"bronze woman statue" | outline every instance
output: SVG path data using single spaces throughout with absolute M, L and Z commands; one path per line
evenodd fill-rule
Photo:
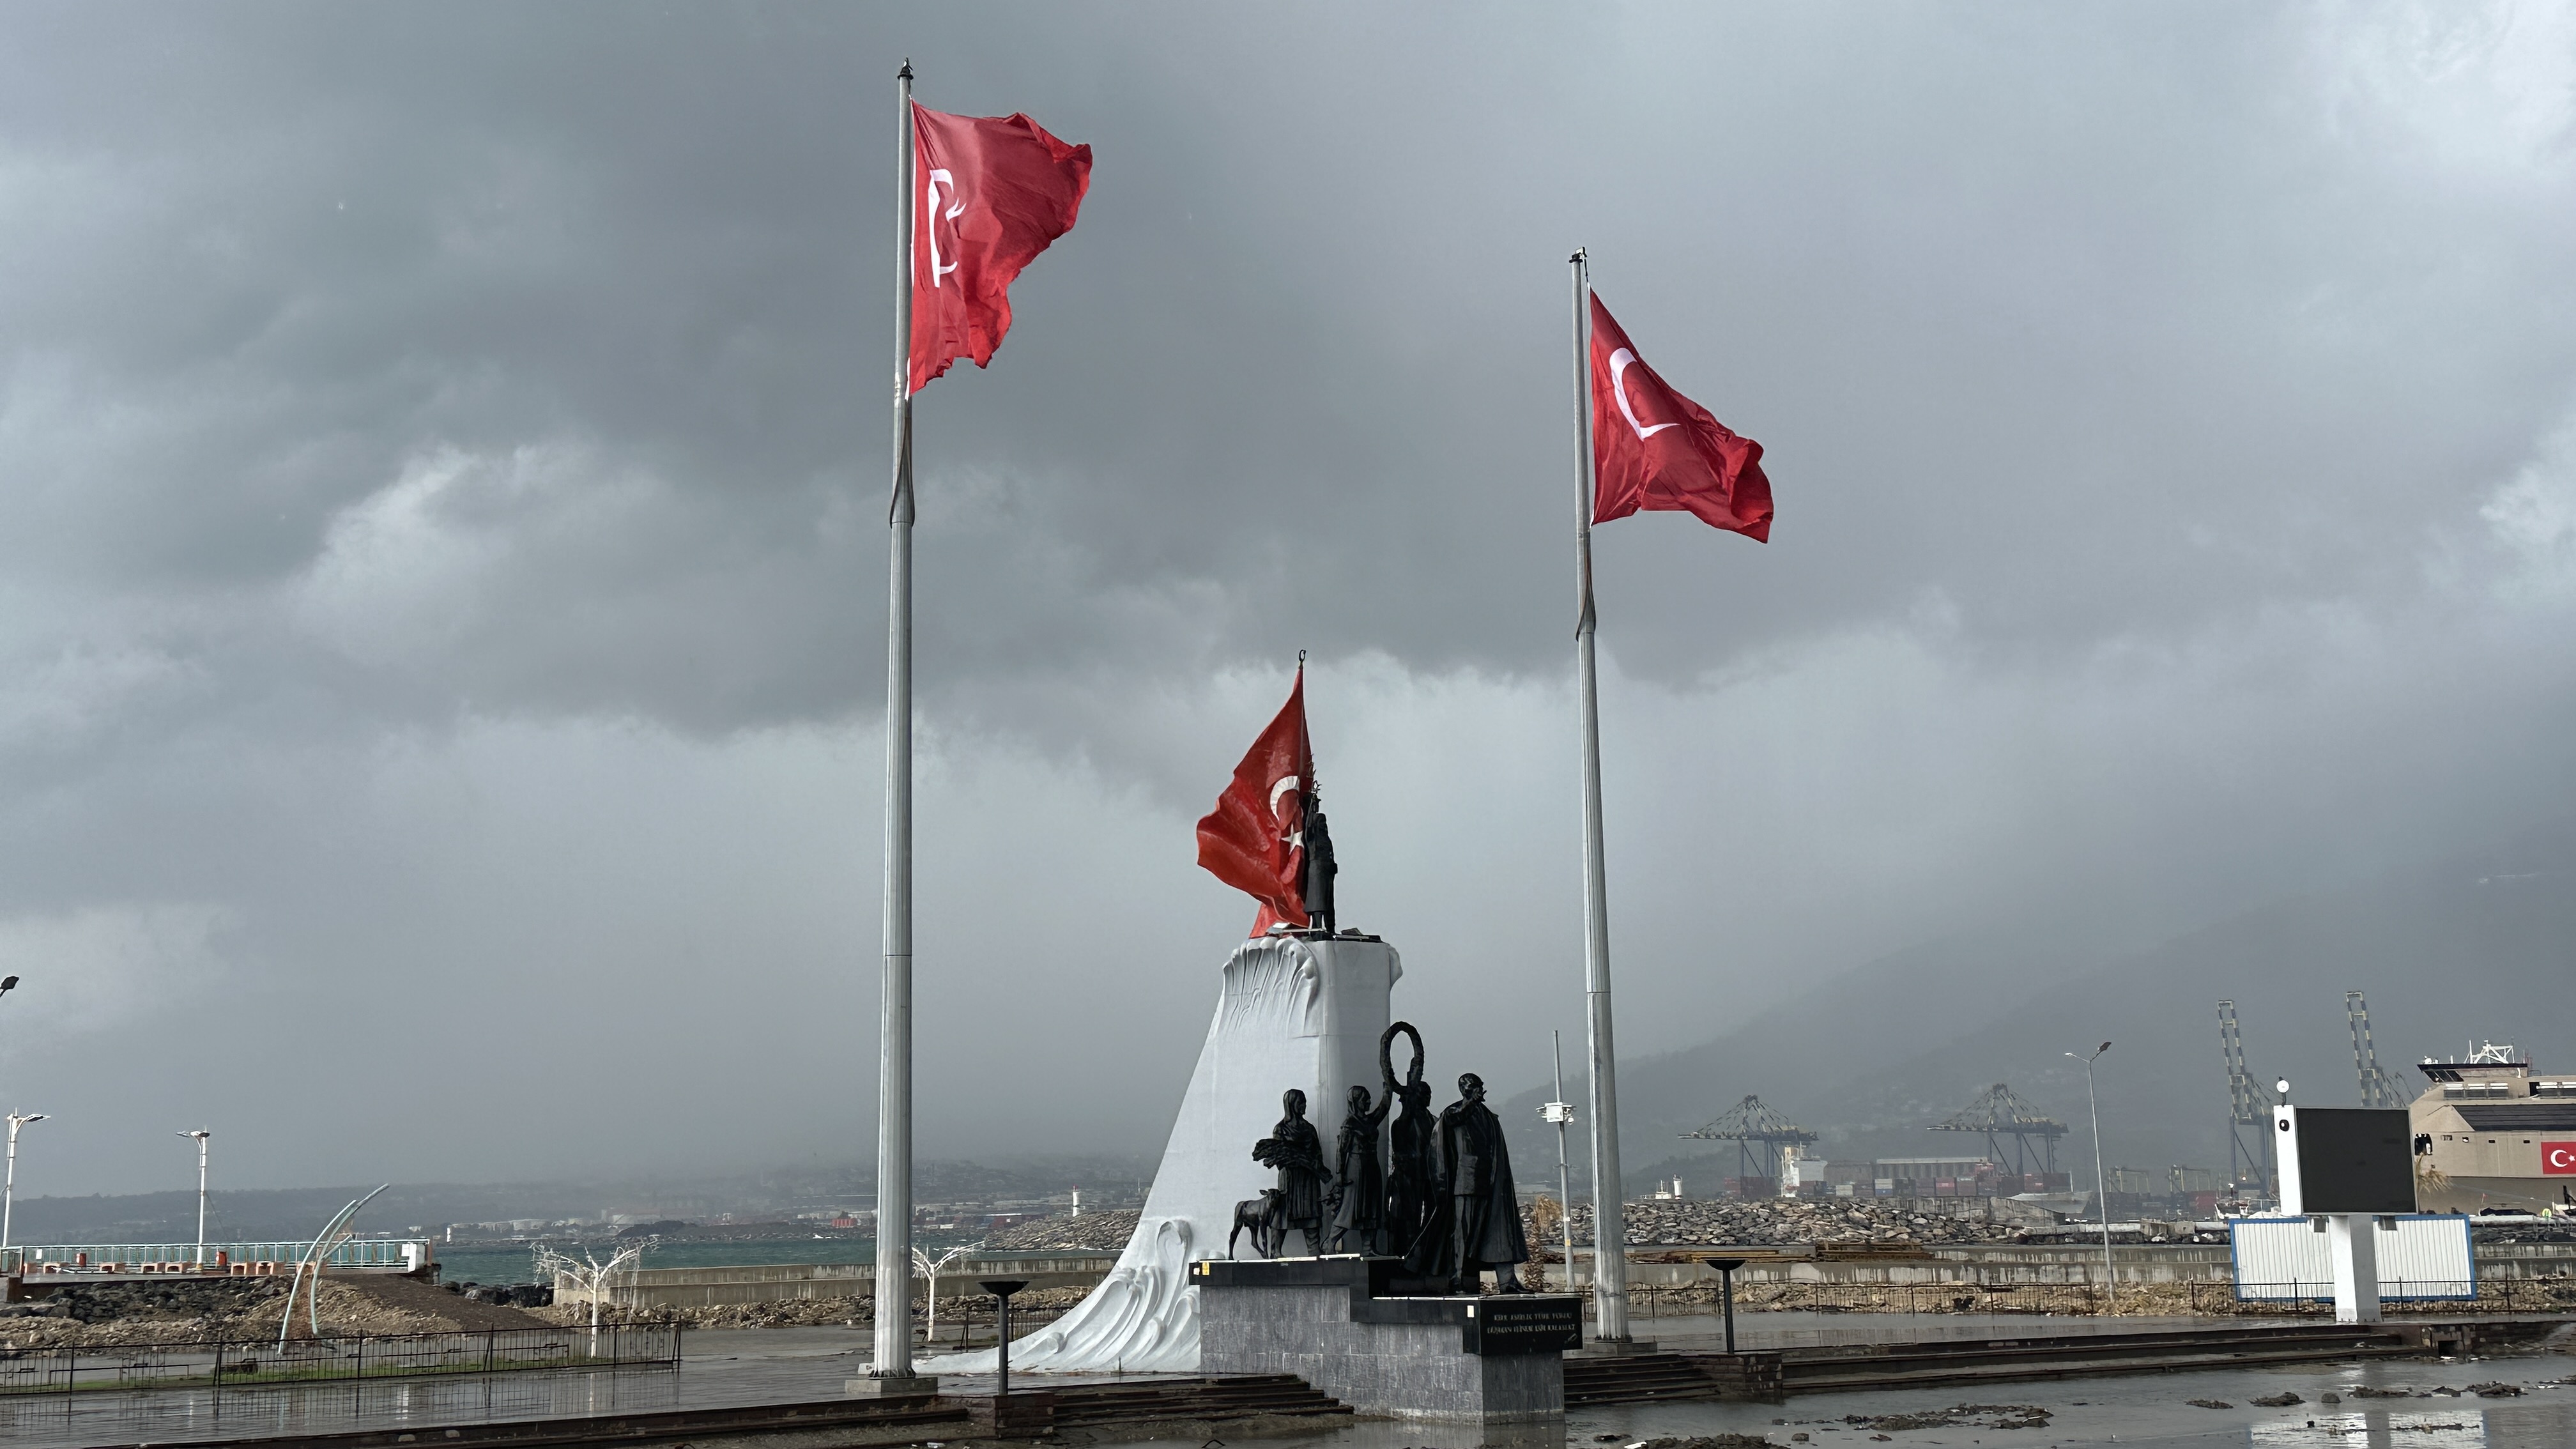
M 1370 1090 L 1356 1084 L 1348 1090 L 1348 1111 L 1337 1136 L 1333 1214 L 1333 1251 L 1383 1256 L 1387 1253 L 1385 1218 L 1387 1205 L 1386 1182 L 1380 1154 L 1380 1127 L 1393 1103 L 1391 1098 L 1372 1106 Z
M 1283 1116 L 1270 1135 L 1254 1146 L 1254 1158 L 1277 1171 L 1282 1229 L 1295 1229 L 1306 1233 L 1309 1254 L 1323 1251 L 1323 1199 L 1327 1173 L 1319 1136 L 1306 1117 L 1307 1099 L 1302 1090 L 1290 1089 L 1283 1095 Z

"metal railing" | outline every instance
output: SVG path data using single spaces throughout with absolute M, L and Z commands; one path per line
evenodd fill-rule
M 208 1341 L 147 1345 L 81 1345 L 0 1350 L 0 1397 L 153 1387 L 230 1389 L 379 1378 L 678 1364 L 682 1328 L 677 1324 L 626 1325 L 353 1336 L 286 1341 Z
M 311 1240 L 203 1244 L 202 1252 L 196 1243 L 48 1244 L 15 1246 L 0 1250 L 0 1275 L 62 1273 L 213 1272 L 246 1273 L 263 1264 L 275 1264 L 277 1272 L 289 1272 L 313 1247 Z M 352 1239 L 331 1247 L 324 1263 L 334 1269 L 416 1270 L 432 1260 L 432 1245 L 427 1239 Z
M 2100 1282 L 1998 1284 L 1966 1282 L 1906 1284 L 1777 1281 L 1739 1282 L 1736 1286 L 1737 1312 L 1804 1311 L 1858 1313 L 2086 1315 L 2175 1312 L 2215 1316 L 2304 1317 L 2331 1313 L 2332 1284 L 2303 1282 L 2252 1286 L 2278 1293 L 2279 1297 L 2242 1297 L 2232 1280 L 2205 1280 L 2153 1283 L 2124 1282 L 2117 1296 L 2105 1293 Z M 2391 1314 L 2456 1312 L 2473 1305 L 2477 1311 L 2564 1312 L 2576 1308 L 2576 1278 L 2538 1279 L 2484 1278 L 2471 1295 L 2465 1282 L 2389 1279 L 2381 1302 Z M 1684 1285 L 1630 1284 L 1630 1311 L 1635 1318 L 1707 1317 L 1717 1306 L 1718 1284 L 1704 1280 Z M 1590 1285 L 1578 1283 L 1571 1291 L 1589 1300 Z M 1551 1276 L 1551 1291 L 1564 1291 Z
M 2378 1297 L 2382 1303 L 2417 1301 L 2471 1301 L 2479 1298 L 2478 1283 L 2473 1278 L 2440 1280 L 2380 1279 Z M 2292 1280 L 2266 1283 L 2238 1282 L 2233 1285 L 2236 1297 L 2246 1302 L 2333 1302 L 2337 1292 L 2332 1280 Z

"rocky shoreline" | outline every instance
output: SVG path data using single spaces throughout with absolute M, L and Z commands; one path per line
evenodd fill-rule
M 1638 1200 L 1625 1204 L 1625 1243 L 1636 1246 L 1782 1246 L 1811 1243 L 1867 1243 L 1939 1245 L 2009 1242 L 2027 1239 L 2027 1228 L 1983 1219 L 1900 1213 L 1863 1199 L 1772 1199 L 1752 1200 Z M 1560 1240 L 1552 1217 L 1542 1232 L 1537 1219 L 1549 1214 L 1525 1210 L 1525 1223 L 1532 1246 Z M 1577 1203 L 1572 1210 L 1572 1232 L 1578 1246 L 1591 1241 L 1592 1211 L 1588 1204 Z
M 982 1245 L 985 1250 L 996 1252 L 1118 1252 L 1125 1248 L 1142 1216 L 1139 1210 L 1111 1210 L 1085 1213 L 1079 1217 L 1063 1216 L 1034 1220 L 994 1235 Z
M 243 1342 L 275 1339 L 287 1300 L 289 1282 L 275 1278 L 75 1284 L 44 1298 L 0 1307 L 0 1350 L 82 1346 L 135 1346 L 216 1341 Z M 385 1335 L 547 1327 L 547 1320 L 502 1305 L 480 1302 L 414 1279 L 385 1275 L 324 1277 L 312 1290 L 325 1335 Z M 298 1294 L 294 1336 L 305 1336 L 307 1310 Z

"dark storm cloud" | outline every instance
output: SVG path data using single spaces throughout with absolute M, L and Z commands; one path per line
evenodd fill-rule
M 1600 534 L 1623 948 L 1645 1025 L 1690 1041 L 1694 984 L 1723 978 L 1735 1001 L 2036 899 L 2125 940 L 2562 809 L 2576 463 L 2568 26 L 2552 13 L 2452 7 L 1358 9 L 309 6 L 19 8 L 0 17 L 0 665 L 0 908 L 19 950 L 101 963 L 79 1022 L 116 1021 L 176 982 L 312 1026 L 338 991 L 401 1015 L 414 983 L 488 1024 L 486 990 L 532 996 L 500 1031 L 520 1092 L 688 1042 L 697 981 L 743 981 L 704 1070 L 798 1058 L 770 1105 L 784 1152 L 856 1059 L 874 924 L 869 739 L 881 691 L 894 64 L 911 55 L 934 108 L 1030 114 L 1100 157 L 1081 225 L 1026 273 L 1002 354 L 922 396 L 921 672 L 955 836 L 924 913 L 1071 1022 L 1108 1012 L 1032 962 L 1069 919 L 1152 917 L 1158 951 L 1198 962 L 1240 914 L 1187 871 L 1186 821 L 1307 647 L 1375 910 L 1532 994 L 1571 949 L 1570 896 L 1562 836 L 1571 474 L 1565 253 L 1588 245 L 1603 295 L 1667 378 L 1770 448 L 1781 523 L 1767 548 L 1653 515 Z M 1158 1055 L 1118 1081 L 1124 1117 L 1061 1129 L 1150 1135 L 1176 1086 Z M 1185 965 L 1162 1024 L 1185 1040 L 1203 1003 Z M 454 1141 L 449 1169 L 551 1147 Z M 1133 968 L 1104 945 L 1069 980 Z M 1048 883 L 996 909 L 994 878 Z

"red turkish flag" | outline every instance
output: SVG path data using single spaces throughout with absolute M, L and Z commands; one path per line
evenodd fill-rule
M 1729 430 L 1702 407 L 1672 388 L 1636 354 L 1623 331 L 1594 294 L 1590 299 L 1593 432 L 1596 472 L 1594 523 L 1602 523 L 1643 510 L 1687 510 L 1713 526 L 1766 542 L 1773 511 L 1770 485 L 1760 466 L 1762 446 Z
M 1220 879 L 1262 902 L 1251 935 L 1258 938 L 1277 922 L 1303 928 L 1311 923 L 1303 905 L 1303 818 L 1306 794 L 1312 789 L 1312 760 L 1302 693 L 1302 664 L 1287 702 L 1245 755 L 1212 812 L 1197 823 L 1198 863 Z
M 2559 1140 L 2555 1141 L 2544 1140 L 2540 1145 L 2542 1150 L 2542 1175 L 2576 1175 L 2576 1141 Z
M 1075 224 L 1087 187 L 1092 157 L 1088 145 L 1067 145 L 1019 113 L 1006 118 L 961 117 L 913 105 L 915 155 L 910 388 L 916 392 L 963 356 L 985 367 L 1012 324 L 1007 288 L 1025 266 Z

